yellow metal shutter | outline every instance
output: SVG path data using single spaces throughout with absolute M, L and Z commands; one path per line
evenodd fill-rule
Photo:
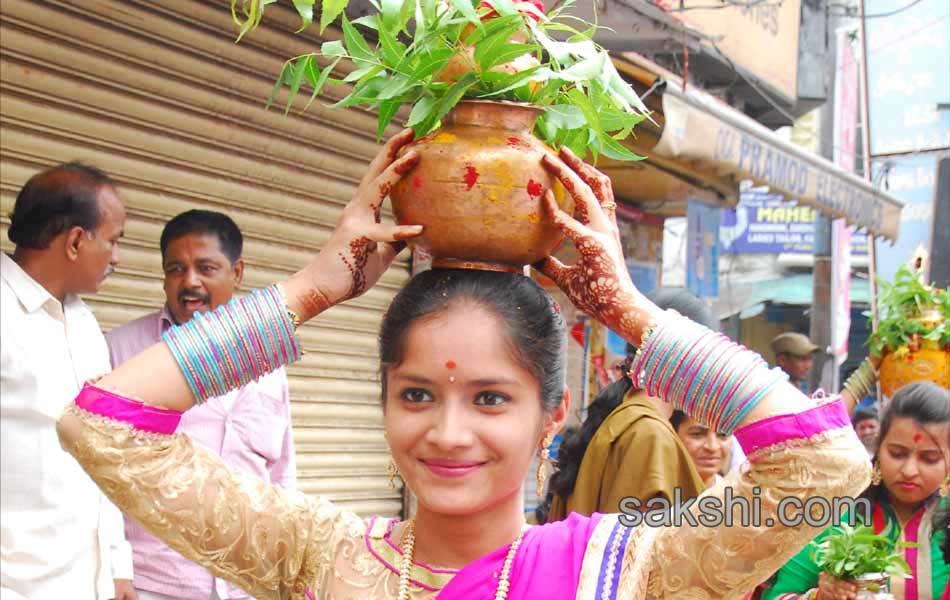
M 296 16 L 274 8 L 275 20 L 237 44 L 228 1 L 185 0 L 158 4 L 140 0 L 80 0 L 44 2 L 3 0 L 0 27 L 0 146 L 0 199 L 3 251 L 12 250 L 6 232 L 17 191 L 32 174 L 59 163 L 77 159 L 102 168 L 115 179 L 128 213 L 119 269 L 89 301 L 105 331 L 158 308 L 163 302 L 158 238 L 167 219 L 191 207 L 219 210 L 232 216 L 245 234 L 246 289 L 272 284 L 305 264 L 327 238 L 375 151 L 375 116 L 364 112 L 330 110 L 316 103 L 302 116 L 303 97 L 290 117 L 262 108 L 284 59 L 310 50 L 320 41 L 295 34 Z M 329 311 L 299 333 L 307 355 L 290 369 L 299 487 L 307 493 L 324 495 L 362 514 L 398 514 L 402 508 L 401 491 L 389 489 L 379 396 L 376 337 L 382 313 L 408 277 L 406 262 L 400 262 L 366 295 Z

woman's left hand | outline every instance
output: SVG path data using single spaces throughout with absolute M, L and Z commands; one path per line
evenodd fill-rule
M 406 129 L 393 137 L 384 145 L 371 163 L 353 198 L 343 210 L 337 225 L 328 241 L 310 264 L 283 284 L 289 305 L 305 321 L 332 306 L 361 295 L 375 283 L 389 267 L 408 240 L 422 233 L 422 226 L 388 224 L 381 221 L 381 209 L 384 201 L 395 184 L 418 163 L 419 154 L 411 150 L 400 156 L 398 152 L 413 140 L 413 130 Z
M 568 266 L 551 256 L 535 264 L 536 268 L 555 282 L 577 308 L 590 315 L 634 345 L 639 345 L 643 331 L 651 322 L 658 309 L 638 291 L 630 278 L 624 259 L 615 213 L 616 206 L 609 178 L 581 160 L 567 148 L 562 148 L 559 156 L 549 153 L 543 159 L 544 165 L 562 184 L 573 197 L 576 206 L 577 220 L 559 208 L 551 191 L 547 192 L 543 200 L 547 214 L 575 244 L 579 257 L 576 264 Z

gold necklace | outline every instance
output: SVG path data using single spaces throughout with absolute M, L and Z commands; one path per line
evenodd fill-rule
M 398 593 L 397 600 L 410 600 L 410 581 L 413 562 L 415 538 L 414 531 L 415 520 L 410 518 L 404 536 Z M 519 547 L 528 528 L 524 527 L 518 537 L 511 545 L 506 555 L 496 591 L 495 600 L 506 600 L 510 586 L 510 576 L 512 564 Z

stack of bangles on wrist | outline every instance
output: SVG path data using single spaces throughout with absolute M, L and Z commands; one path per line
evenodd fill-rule
M 295 330 L 296 321 L 293 314 L 287 308 L 282 293 L 276 286 L 256 290 L 250 294 L 208 313 L 198 313 L 186 324 L 170 328 L 163 336 L 198 403 L 240 387 L 282 366 L 297 361 L 302 354 Z
M 669 402 L 698 421 L 723 434 L 732 434 L 744 417 L 778 384 L 789 378 L 779 367 L 768 371 L 766 362 L 757 354 L 734 342 L 723 334 L 714 332 L 672 311 L 666 311 L 658 325 L 645 331 L 641 346 L 634 358 L 630 374 L 636 387 Z
M 878 378 L 878 375 L 869 359 L 865 358 L 860 365 L 852 374 L 843 385 L 844 389 L 850 392 L 853 397 L 858 401 L 870 394 Z

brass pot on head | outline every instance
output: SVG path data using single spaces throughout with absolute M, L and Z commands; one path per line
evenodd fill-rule
M 901 387 L 916 381 L 930 381 L 950 390 L 950 347 L 940 347 L 938 342 L 925 339 L 898 349 L 888 348 L 883 357 L 879 370 L 879 379 L 881 390 L 887 397 L 892 397 Z M 920 322 L 923 327 L 929 329 L 935 328 L 947 318 L 938 309 L 932 308 L 922 312 L 919 317 L 908 317 L 908 319 Z
M 424 225 L 424 233 L 412 242 L 433 256 L 433 267 L 517 271 L 552 254 L 564 239 L 560 230 L 546 217 L 542 199 L 547 190 L 552 189 L 559 206 L 570 215 L 574 213 L 574 201 L 542 164 L 542 157 L 549 148 L 531 133 L 542 109 L 528 104 L 488 101 L 462 101 L 448 114 L 441 129 L 408 145 L 420 154 L 419 164 L 395 185 L 390 194 L 394 214 L 399 223 Z

